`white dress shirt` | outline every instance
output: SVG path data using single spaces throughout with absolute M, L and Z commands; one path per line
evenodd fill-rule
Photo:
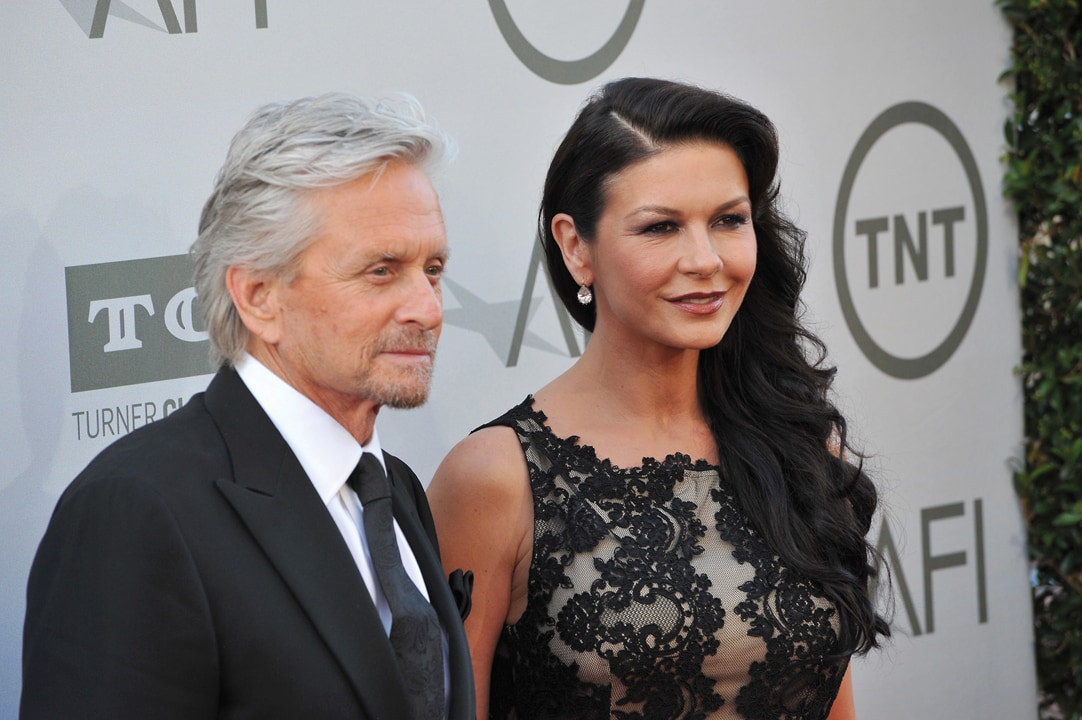
M 341 425 L 322 409 L 254 358 L 246 353 L 236 365 L 238 374 L 294 453 L 338 528 L 375 603 L 386 632 L 390 633 L 391 611 L 375 576 L 366 538 L 360 530 L 363 508 L 357 495 L 345 482 L 358 463 L 363 452 L 372 452 L 383 466 L 384 461 L 377 433 L 373 428 L 372 438 L 363 446 Z M 427 600 L 428 595 L 421 570 L 411 549 L 396 520 L 394 525 L 404 569 Z

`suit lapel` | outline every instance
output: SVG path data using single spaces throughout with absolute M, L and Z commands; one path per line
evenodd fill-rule
M 345 542 L 301 466 L 265 413 L 232 368 L 220 371 L 206 392 L 206 406 L 218 425 L 231 454 L 234 477 L 217 479 L 216 484 L 270 560 L 345 673 L 369 716 L 379 718 L 409 716 L 407 697 L 394 656 L 377 612 Z
M 448 717 L 452 720 L 474 720 L 472 665 L 459 611 L 451 591 L 438 554 L 424 525 L 417 512 L 416 504 L 406 489 L 407 478 L 399 477 L 407 472 L 399 464 L 388 460 L 386 464 L 391 481 L 394 516 L 414 553 L 422 572 L 430 600 L 447 635 L 450 676 L 451 698 Z

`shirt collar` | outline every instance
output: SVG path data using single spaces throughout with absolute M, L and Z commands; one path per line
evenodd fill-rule
M 321 408 L 252 356 L 246 352 L 235 366 L 240 377 L 290 447 L 325 504 L 335 497 L 358 463 L 363 452 L 372 452 L 383 466 L 384 461 L 377 431 L 374 427 L 371 439 L 363 446 L 340 424 Z

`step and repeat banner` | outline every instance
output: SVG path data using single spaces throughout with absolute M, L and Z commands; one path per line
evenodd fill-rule
M 1022 434 L 1016 272 L 1016 226 L 999 190 L 1007 90 L 996 79 L 1007 63 L 1011 33 L 990 0 L 884 2 L 768 0 L 498 0 L 379 2 L 372 0 L 39 0 L 0 7 L 0 292 L 0 658 L 0 718 L 17 714 L 25 581 L 32 557 L 58 494 L 109 441 L 181 408 L 210 378 L 187 254 L 202 205 L 232 135 L 263 102 L 339 90 L 375 96 L 408 91 L 458 140 L 459 158 L 437 177 L 453 255 L 445 281 L 446 318 L 431 401 L 422 409 L 381 414 L 382 441 L 427 479 L 453 443 L 571 365 L 586 340 L 553 300 L 533 234 L 540 188 L 551 153 L 587 95 L 608 79 L 629 75 L 662 76 L 723 90 L 755 104 L 776 122 L 783 142 L 782 187 L 789 211 L 809 233 L 808 317 L 839 368 L 837 393 L 883 493 L 885 510 L 872 531 L 892 574 L 879 596 L 893 612 L 894 637 L 884 649 L 854 663 L 857 710 L 863 719 L 1034 718 L 1035 692 L 1024 532 L 1010 477 Z

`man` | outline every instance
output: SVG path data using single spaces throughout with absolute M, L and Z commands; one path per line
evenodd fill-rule
M 116 442 L 90 463 L 61 497 L 32 567 L 28 587 L 21 710 L 22 718 L 291 718 L 474 718 L 473 685 L 459 608 L 442 572 L 428 505 L 417 478 L 402 461 L 381 451 L 374 423 L 381 406 L 412 407 L 425 401 L 442 317 L 440 279 L 448 253 L 440 206 L 425 169 L 444 149 L 443 139 L 411 99 L 376 104 L 343 94 L 263 107 L 236 137 L 203 213 L 195 245 L 196 285 L 219 371 L 208 388 L 181 410 Z M 369 524 L 378 504 L 387 509 L 384 544 Z M 400 621 L 400 597 L 411 597 L 412 626 Z M 365 496 L 365 487 L 388 490 L 392 501 Z

